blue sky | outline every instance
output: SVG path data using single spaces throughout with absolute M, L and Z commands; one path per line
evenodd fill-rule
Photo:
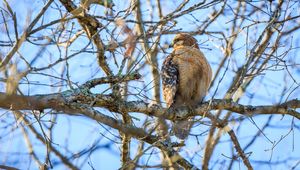
M 112 143 L 112 141 L 120 141 L 113 135 L 118 135 L 117 131 L 111 129 L 107 131 L 97 122 L 81 116 L 75 116 L 59 115 L 53 132 L 54 136 L 53 141 L 55 147 L 68 156 L 92 145 L 95 141 L 100 140 L 99 145 L 111 143 L 110 148 L 102 148 L 93 153 L 87 158 L 74 161 L 78 166 L 85 159 L 96 169 L 116 169 L 120 167 L 119 154 L 120 143 Z M 289 116 L 274 115 L 270 121 L 270 125 L 258 139 L 246 152 L 252 152 L 250 160 L 254 160 L 254 169 L 285 169 L 288 165 L 280 164 L 276 167 L 269 167 L 267 163 L 256 167 L 255 161 L 278 161 L 286 159 L 298 158 L 300 150 L 297 140 L 300 134 L 298 127 L 290 131 L 293 122 L 299 126 L 298 121 L 293 119 Z M 298 64 L 286 67 L 282 66 L 274 67 L 265 71 L 254 80 L 247 88 L 247 92 L 238 103 L 255 105 L 272 104 L 299 97 L 299 89 L 293 90 L 300 79 Z M 0 163 L 13 165 L 22 169 L 31 164 L 28 169 L 36 169 L 36 166 L 27 153 L 26 147 L 20 130 L 14 122 L 14 118 L 10 112 L 2 111 L 3 115 L 0 120 L 7 124 L 12 124 L 8 129 L 0 128 L 0 136 L 5 136 L 1 139 L 0 156 Z M 251 49 L 266 24 L 259 24 L 249 27 L 249 38 L 247 43 L 247 31 L 244 27 L 249 26 L 253 22 L 249 20 L 243 24 L 234 47 L 234 52 L 230 57 L 228 70 L 216 93 L 215 98 L 222 98 L 230 85 L 237 70 L 247 60 L 247 48 Z M 22 92 L 28 95 L 54 93 L 60 89 L 67 90 L 66 81 L 61 82 L 60 76 L 66 77 L 66 63 L 62 62 L 50 69 L 44 70 L 42 73 L 47 75 L 37 74 L 30 74 L 20 81 L 25 84 L 20 85 Z M 79 85 L 92 78 L 103 77 L 104 73 L 100 70 L 96 61 L 96 55 L 89 52 L 95 50 L 89 46 L 86 52 L 79 54 L 68 60 L 70 77 L 74 86 Z M 20 54 L 30 62 L 35 56 L 39 55 L 33 66 L 38 67 L 46 66 L 61 57 L 65 57 L 65 49 L 52 45 L 47 46 L 44 52 L 40 53 L 41 47 L 26 42 L 20 49 Z M 241 121 L 233 121 L 229 126 L 236 130 L 241 146 L 243 147 L 250 141 L 252 136 L 265 124 L 270 115 L 263 115 L 246 118 L 233 112 L 232 118 L 245 119 Z M 195 36 L 199 43 L 201 49 L 205 54 L 215 73 L 224 54 L 221 48 L 225 41 L 219 34 L 205 34 Z M 9 2 L 15 11 L 18 19 L 18 27 L 19 35 L 23 32 L 27 15 L 32 14 L 33 18 L 40 9 L 43 1 L 13 0 Z M 289 64 L 300 63 L 299 52 L 299 30 L 285 37 L 277 51 L 278 57 L 292 46 L 292 50 L 283 58 Z M 201 21 L 207 18 L 212 8 L 202 10 L 198 10 L 190 15 L 185 15 L 177 19 L 177 25 L 172 30 L 179 29 L 183 31 L 194 31 L 201 27 Z M 228 135 L 224 131 L 220 143 L 215 150 L 212 162 L 218 162 L 213 169 L 222 168 L 222 160 L 230 161 L 223 156 L 231 156 L 232 143 Z M 205 30 L 212 32 L 223 32 L 227 39 L 230 35 L 230 27 L 232 23 L 233 14 L 228 6 L 225 7 L 226 15 L 222 15 Z M 203 153 L 202 149 L 205 143 L 206 135 L 198 139 L 200 143 L 194 138 L 190 137 L 182 154 L 188 158 L 190 153 L 197 151 L 197 155 L 193 160 L 196 165 L 200 166 Z M 145 84 L 147 90 L 152 88 L 152 80 L 148 65 L 139 71 L 143 76 L 142 80 L 129 83 L 131 92 L 137 92 L 136 88 L 143 89 Z M 82 37 L 68 48 L 68 55 L 74 54 L 88 44 L 87 38 Z M 57 6 L 53 4 L 44 17 L 42 22 L 47 23 L 59 17 Z M 175 9 L 180 2 L 175 1 L 161 1 L 164 16 Z M 152 14 L 152 10 L 147 1 L 142 1 L 142 12 L 145 20 L 149 20 Z M 55 39 L 52 33 L 58 29 L 60 25 L 56 25 L 33 35 L 38 36 L 46 35 Z M 45 148 L 39 141 L 33 140 L 35 149 L 43 159 L 45 155 Z M 129 1 L 115 1 L 115 11 L 120 11 L 128 7 Z M 25 69 L 25 64 L 18 55 L 13 58 L 13 62 L 17 64 L 19 72 Z M 91 14 L 104 16 L 103 7 L 95 6 L 91 9 Z M 115 73 L 118 71 L 111 54 L 106 52 L 107 60 Z M 166 49 L 166 54 L 161 50 L 157 56 L 160 66 L 165 57 L 173 49 Z M 161 46 L 170 43 L 174 35 L 164 35 L 160 42 Z M 257 11 L 257 15 L 251 16 L 252 20 L 266 21 L 268 17 Z M 294 16 L 299 15 L 299 4 L 295 4 L 287 12 Z M 136 122 L 140 126 L 147 117 L 140 113 L 131 114 L 141 120 Z M 101 31 L 101 37 L 106 45 L 110 40 L 107 32 Z M 149 161 L 155 164 L 159 164 L 159 154 L 150 157 Z M 119 64 L 125 49 L 118 49 L 116 57 Z M 102 85 L 92 90 L 98 93 L 107 89 L 108 85 Z M 141 161 L 144 162 L 148 161 L 148 155 L 158 150 L 149 149 Z M 2 18 L 1 21 L 1 40 L 8 40 L 5 35 Z M 139 142 L 132 140 L 132 155 L 133 157 Z M 208 93 L 207 99 L 210 99 L 217 87 L 217 82 Z M 143 100 L 149 102 L 147 98 L 130 96 L 129 100 Z M 119 116 L 104 109 L 100 109 L 102 113 L 112 116 Z M 285 30 L 296 24 L 292 22 L 282 26 Z M 200 130 L 204 132 L 210 127 L 200 124 Z M 138 55 L 142 47 L 138 45 L 133 56 Z M 153 20 L 158 21 L 157 11 L 153 10 Z M 106 28 L 110 31 L 116 26 L 111 22 Z M 144 90 L 143 94 L 151 98 L 151 91 Z M 81 169 L 93 169 L 86 162 Z M 240 162 L 235 164 L 235 170 L 240 166 L 244 169 L 244 165 Z M 198 2 L 199 1 L 190 1 L 185 9 Z M 10 48 L 2 48 L 1 53 L 6 54 Z M 234 9 L 237 1 L 228 1 Z M 54 87 L 42 85 L 60 85 L 64 83 L 62 87 Z M 50 119 L 52 115 L 48 115 L 43 118 L 45 121 Z M 298 160 L 287 162 L 290 167 Z M 273 60 L 268 66 L 275 64 L 279 60 Z M 41 85 L 27 84 L 27 80 Z M 134 19 L 133 13 L 125 19 Z M 129 28 L 134 29 L 134 24 L 128 23 Z M 76 23 L 74 31 L 81 29 Z M 114 35 L 121 41 L 125 37 Z M 223 75 L 226 69 L 222 68 L 220 75 Z M 21 154 L 8 154 L 11 152 L 21 152 Z M 66 169 L 62 165 L 55 169 Z M 213 8 L 220 9 L 221 3 Z M 10 20 L 8 28 L 13 28 Z M 35 41 L 40 44 L 47 41 Z M 5 85 L 1 83 L 2 92 Z M 59 1 L 54 2 L 60 7 Z M 69 150 L 63 150 L 66 145 Z M 49 74 L 55 76 L 48 78 Z M 258 7 L 262 2 L 257 2 Z M 63 33 L 68 36 L 68 31 Z M 150 4 L 156 4 L 153 0 Z M 71 23 L 67 27 L 71 29 Z M 101 23 L 107 24 L 106 20 Z M 0 8 L 4 8 L 2 3 Z M 275 35 L 271 42 L 275 40 Z M 221 79 L 219 75 L 217 81 Z M 33 124 L 38 127 L 37 123 Z M 57 161 L 56 157 L 53 162 Z M 262 9 L 267 11 L 270 9 Z

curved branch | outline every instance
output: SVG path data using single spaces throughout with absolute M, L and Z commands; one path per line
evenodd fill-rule
M 98 62 L 100 66 L 107 76 L 108 75 L 114 75 L 111 73 L 113 73 L 111 69 L 108 65 L 106 61 L 106 59 L 104 55 L 104 46 L 102 41 L 98 33 L 98 28 L 103 28 L 103 25 L 94 17 L 88 14 L 83 10 L 82 13 L 83 16 L 79 15 L 77 16 L 79 24 L 82 26 L 88 37 L 88 38 L 92 39 L 93 42 L 97 49 L 97 54 Z M 60 0 L 61 4 L 62 3 L 69 13 L 75 13 L 73 12 L 77 9 L 79 9 L 72 1 L 68 0 Z

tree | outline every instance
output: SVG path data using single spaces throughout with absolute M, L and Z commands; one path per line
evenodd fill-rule
M 297 98 L 299 94 L 299 34 L 300 23 L 299 4 L 298 0 L 258 1 L 194 1 L 190 0 L 178 1 L 112 1 L 108 0 L 90 1 L 51 0 L 37 1 L 11 1 L 3 0 L 1 8 L 1 36 L 0 45 L 2 90 L 0 94 L 1 122 L 1 168 L 58 169 L 101 169 L 169 168 L 202 169 L 261 169 L 277 167 L 295 169 L 300 167 L 299 146 L 294 144 L 299 136 L 300 102 Z M 161 99 L 160 67 L 163 60 L 172 50 L 168 47 L 174 35 L 183 32 L 193 35 L 213 68 L 214 75 L 209 92 L 204 102 L 194 108 L 166 109 L 165 104 Z M 196 122 L 188 138 L 184 143 L 180 143 L 172 134 L 170 122 L 193 117 Z M 160 135 L 161 130 L 166 132 L 168 139 Z

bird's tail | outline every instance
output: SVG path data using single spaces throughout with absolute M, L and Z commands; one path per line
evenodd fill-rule
M 191 129 L 194 123 L 194 122 L 191 118 L 190 120 L 186 120 L 176 121 L 173 123 L 173 131 L 176 137 L 177 137 L 182 140 L 186 139 L 189 135 Z

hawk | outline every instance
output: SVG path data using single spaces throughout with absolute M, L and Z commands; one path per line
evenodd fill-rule
M 190 35 L 185 33 L 181 33 L 176 35 L 173 41 L 173 50 L 171 54 L 167 56 L 163 63 L 162 70 L 162 76 L 163 96 L 165 101 L 168 108 L 172 107 L 174 108 L 182 106 L 186 106 L 191 107 L 200 103 L 201 103 L 207 92 L 210 85 L 212 74 L 211 68 L 207 60 L 204 55 L 200 50 L 197 43 L 196 39 Z M 185 139 L 189 134 L 189 132 L 193 124 L 193 120 L 181 120 L 173 123 L 173 130 L 176 136 L 181 139 Z

